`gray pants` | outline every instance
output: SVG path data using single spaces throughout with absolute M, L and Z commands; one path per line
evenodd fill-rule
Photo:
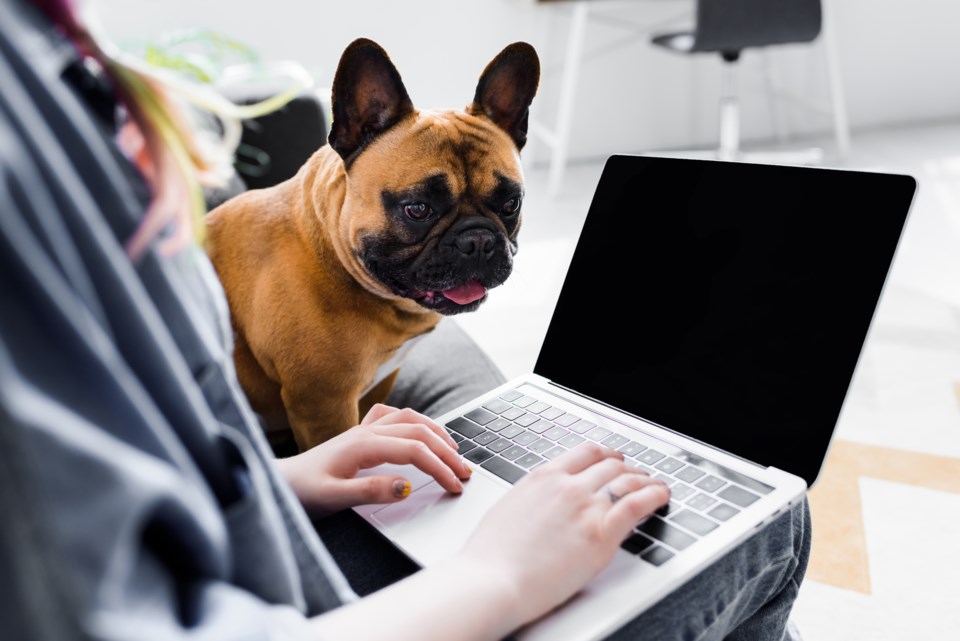
M 806 568 L 810 549 L 811 523 L 806 501 L 758 533 L 609 637 L 613 640 L 640 639 L 699 641 L 726 639 L 741 641 L 776 641 L 797 636 L 789 628 L 788 619 Z M 416 346 L 404 364 L 388 403 L 400 407 L 411 407 L 430 416 L 437 416 L 504 382 L 504 377 L 493 362 L 452 319 L 445 319 L 435 331 Z M 354 513 L 348 510 L 316 522 L 317 530 L 358 594 L 366 595 L 418 570 L 417 566 Z

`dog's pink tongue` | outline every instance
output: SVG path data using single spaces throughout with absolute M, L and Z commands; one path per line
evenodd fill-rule
M 442 292 L 443 296 L 452 301 L 460 305 L 465 305 L 481 298 L 486 294 L 486 288 L 476 281 L 471 281 L 465 284 Z

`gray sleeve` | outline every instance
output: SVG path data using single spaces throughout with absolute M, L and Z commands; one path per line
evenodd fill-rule
M 237 563 L 230 550 L 238 534 L 230 521 L 242 521 L 255 506 L 256 496 L 241 496 L 224 507 L 140 383 L 113 348 L 110 337 L 32 232 L 22 207 L 39 203 L 35 193 L 29 196 L 23 167 L 0 158 L 0 348 L 0 570 L 0 637 L 12 639 L 245 639 L 308 638 L 307 620 L 294 604 L 268 600 L 236 585 Z M 0 118 L 0 138 L 10 143 L 9 130 Z M 4 143 L 4 156 L 16 148 Z
M 106 169 L 110 159 L 93 155 L 79 128 L 84 116 L 57 85 L 59 69 L 55 51 L 40 40 L 46 32 L 27 2 L 0 2 L 0 233 L 0 639 L 310 639 L 306 613 L 337 606 L 335 595 L 309 603 L 302 588 L 307 574 L 321 584 L 326 578 L 316 564 L 303 573 L 291 550 L 293 543 L 263 482 L 270 472 L 240 438 L 231 450 L 223 444 L 232 429 L 217 422 L 186 362 L 104 220 L 113 207 L 116 221 L 135 213 L 120 196 Z
M 228 571 L 216 546 L 223 543 L 224 530 L 213 510 L 203 509 L 204 497 L 169 466 L 113 440 L 70 409 L 20 378 L 5 345 L 0 345 L 0 503 L 4 516 L 0 523 L 0 564 L 4 578 L 0 585 L 0 636 L 7 639 L 96 639 L 124 641 L 131 639 L 311 639 L 304 616 L 290 605 L 271 605 L 225 580 Z

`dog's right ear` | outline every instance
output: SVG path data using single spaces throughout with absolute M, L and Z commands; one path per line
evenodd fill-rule
M 362 38 L 354 41 L 348 46 L 342 55 L 333 81 L 331 102 L 332 118 L 328 142 L 347 164 L 374 139 L 413 111 L 413 106 L 397 70 L 384 50 L 376 42 Z

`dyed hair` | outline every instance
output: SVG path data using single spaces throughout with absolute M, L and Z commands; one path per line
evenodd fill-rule
M 110 83 L 120 105 L 125 109 L 129 119 L 124 127 L 135 126 L 141 148 L 137 162 L 151 190 L 151 202 L 145 215 L 134 233 L 126 242 L 126 252 L 135 261 L 165 229 L 172 228 L 172 234 L 158 242 L 157 250 L 164 255 L 172 254 L 189 245 L 191 241 L 202 242 L 206 209 L 203 186 L 224 180 L 231 167 L 233 154 L 240 140 L 241 120 L 258 116 L 280 107 L 314 82 L 301 68 L 288 64 L 281 71 L 295 80 L 290 88 L 254 105 L 236 105 L 210 87 L 186 79 L 165 69 L 155 68 L 114 48 L 104 39 L 96 36 L 80 10 L 81 0 L 32 0 L 35 4 L 73 44 L 81 56 L 96 63 Z M 216 143 L 203 139 L 181 102 L 175 96 L 213 114 L 220 120 L 224 133 Z

